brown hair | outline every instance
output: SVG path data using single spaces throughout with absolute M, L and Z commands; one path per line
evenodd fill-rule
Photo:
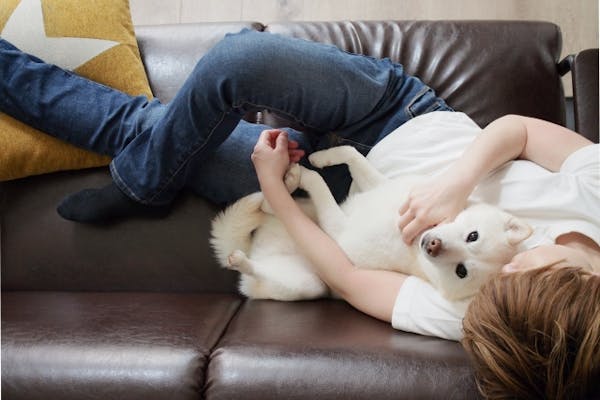
M 546 267 L 527 271 L 499 275 L 485 284 L 469 306 L 463 322 L 464 336 L 462 343 L 474 364 L 478 388 L 486 399 L 586 399 L 600 394 L 600 275 L 594 275 L 580 268 L 572 267 L 558 268 Z

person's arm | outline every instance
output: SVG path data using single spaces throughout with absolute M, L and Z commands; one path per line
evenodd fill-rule
M 309 259 L 319 277 L 336 293 L 360 311 L 379 319 L 390 322 L 396 298 L 406 276 L 396 272 L 380 270 L 369 270 L 356 268 L 336 242 L 323 231 L 312 220 L 306 216 L 288 192 L 283 182 L 284 175 L 289 165 L 287 134 L 278 130 L 267 130 L 262 133 L 252 154 L 252 158 L 264 196 L 304 256 Z
M 404 240 L 409 243 L 421 232 L 428 228 L 441 223 L 452 221 L 465 207 L 469 196 L 480 181 L 493 170 L 507 162 L 516 159 L 529 160 L 551 171 L 558 171 L 566 158 L 572 153 L 582 147 L 593 143 L 582 136 L 562 126 L 538 119 L 514 115 L 507 115 L 492 122 L 481 132 L 458 160 L 446 171 L 432 182 L 414 188 L 406 202 L 400 210 L 399 226 L 402 230 Z
M 414 189 L 406 203 L 401 207 L 399 225 L 402 230 L 404 240 L 409 243 L 422 231 L 437 224 L 452 221 L 466 205 L 468 197 L 480 181 L 489 173 L 506 162 L 515 159 L 529 160 L 551 171 L 558 171 L 567 157 L 575 151 L 593 143 L 582 136 L 562 126 L 538 119 L 514 115 L 507 115 L 489 124 L 450 168 L 433 181 Z M 558 237 L 555 245 L 536 248 L 517 255 L 506 268 L 507 271 L 531 268 L 547 265 L 578 265 L 591 269 L 600 262 L 600 248 L 594 241 L 583 235 L 572 232 Z

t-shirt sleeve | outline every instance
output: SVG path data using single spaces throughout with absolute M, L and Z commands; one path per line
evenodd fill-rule
M 585 234 L 600 245 L 600 145 L 595 144 L 581 148 L 570 155 L 564 162 L 560 169 L 559 173 L 566 181 L 570 182 L 570 189 L 568 199 L 572 199 L 572 209 L 577 209 L 581 215 L 578 219 L 557 227 L 551 231 L 551 236 L 555 237 L 567 231 L 576 231 Z
M 450 301 L 441 296 L 439 292 L 427 282 L 414 276 L 409 276 L 404 282 L 397 296 L 392 315 L 392 327 L 408 332 L 458 341 L 463 338 L 462 321 L 468 304 L 468 300 L 458 301 Z

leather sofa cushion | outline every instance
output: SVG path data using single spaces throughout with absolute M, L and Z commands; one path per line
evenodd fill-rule
M 90 225 L 74 223 L 63 219 L 56 213 L 56 205 L 67 195 L 85 188 L 102 187 L 110 182 L 109 174 L 103 169 L 57 173 L 6 182 L 0 187 L 2 280 L 2 290 L 38 290 L 69 291 L 78 290 L 101 291 L 204 291 L 237 293 L 237 273 L 220 267 L 215 260 L 208 241 L 211 220 L 218 211 L 217 207 L 202 199 L 188 194 L 181 196 L 169 217 L 159 220 L 139 218 L 106 225 Z
M 478 398 L 473 376 L 467 357 L 459 343 L 396 331 L 388 324 L 366 316 L 342 301 L 322 300 L 291 303 L 268 301 L 247 301 L 241 308 L 214 352 L 208 369 L 206 397 L 213 399 L 320 399 L 393 399 L 404 398 L 437 399 L 447 398 L 458 399 Z
M 87 398 L 110 399 L 195 399 L 200 397 L 204 381 L 204 374 L 210 353 L 240 304 L 239 298 L 229 295 L 191 294 L 24 292 L 2 292 L 2 396 L 11 399 L 59 399 L 63 400 Z

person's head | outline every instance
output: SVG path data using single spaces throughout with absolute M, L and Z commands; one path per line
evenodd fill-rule
M 600 275 L 595 275 L 576 267 L 560 268 L 545 267 L 516 273 L 501 274 L 486 283 L 470 304 L 463 321 L 464 335 L 462 342 L 474 365 L 478 388 L 487 399 L 588 399 L 600 393 Z

